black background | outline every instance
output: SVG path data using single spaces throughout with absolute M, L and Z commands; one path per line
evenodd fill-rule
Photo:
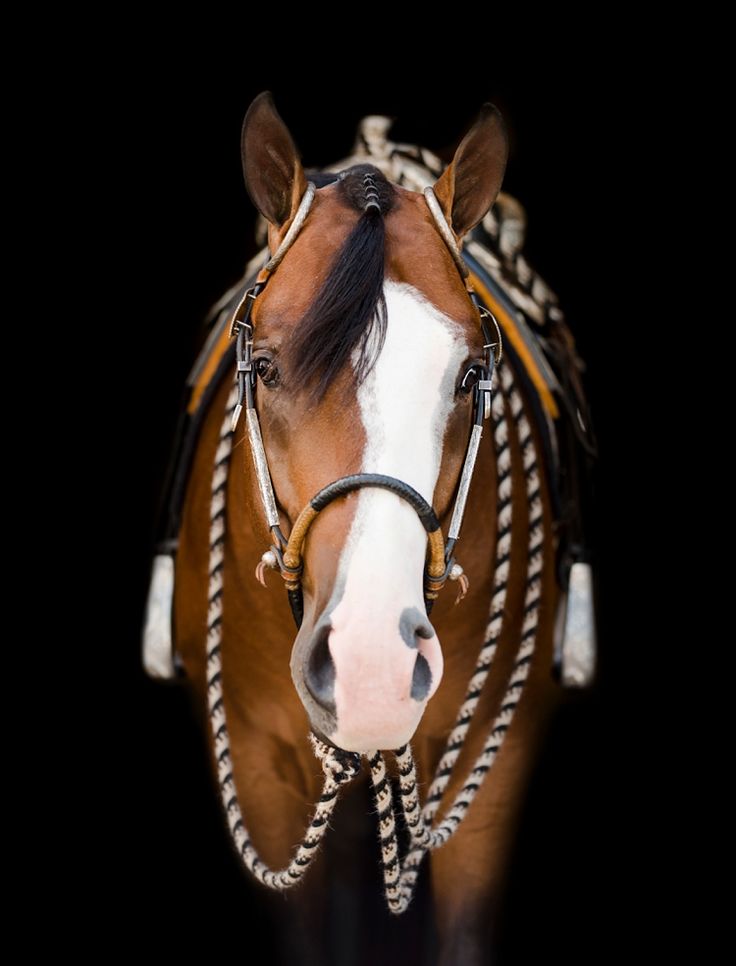
M 623 224 L 629 200 L 625 169 L 630 146 L 611 136 L 611 117 L 618 111 L 623 89 L 615 75 L 591 53 L 563 66 L 554 55 L 531 66 L 513 57 L 502 66 L 490 58 L 482 69 L 429 72 L 383 65 L 391 77 L 354 79 L 347 63 L 324 65 L 320 77 L 306 67 L 287 78 L 282 54 L 263 67 L 229 49 L 206 61 L 168 49 L 162 56 L 142 51 L 131 67 L 137 84 L 117 94 L 116 185 L 100 199 L 116 264 L 109 270 L 123 334 L 114 341 L 128 387 L 120 410 L 118 532 L 107 650 L 114 660 L 122 711 L 113 714 L 126 780 L 115 796 L 122 802 L 119 869 L 104 879 L 130 875 L 135 884 L 115 912 L 117 941 L 136 944 L 144 928 L 149 948 L 177 952 L 208 940 L 217 921 L 219 941 L 235 951 L 246 923 L 267 940 L 269 921 L 253 918 L 253 893 L 231 852 L 206 763 L 204 742 L 183 690 L 148 682 L 140 669 L 139 632 L 158 497 L 183 381 L 199 340 L 204 311 L 239 275 L 252 251 L 254 214 L 242 182 L 239 153 L 240 124 L 251 98 L 270 88 L 308 166 L 329 163 L 349 153 L 358 120 L 368 112 L 396 116 L 395 137 L 430 147 L 448 159 L 482 102 L 491 99 L 502 111 L 510 129 L 511 153 L 504 188 L 522 201 L 529 217 L 526 257 L 558 294 L 588 367 L 587 385 L 602 451 L 595 484 L 594 544 L 599 590 L 601 655 L 598 681 L 592 692 L 570 696 L 551 729 L 528 795 L 512 866 L 501 939 L 501 964 L 522 964 L 541 954 L 564 955 L 567 963 L 596 961 L 598 954 L 624 948 L 638 916 L 629 869 L 634 856 L 632 806 L 624 801 L 619 723 L 620 698 L 630 679 L 630 656 L 642 643 L 627 637 L 618 606 L 622 549 L 630 525 L 621 505 L 621 408 L 611 343 L 621 324 L 614 294 L 626 243 Z M 115 245 L 111 222 L 133 233 L 134 242 Z M 622 916 L 616 882 L 627 877 L 627 914 Z M 626 695 L 629 728 L 636 728 L 636 697 Z

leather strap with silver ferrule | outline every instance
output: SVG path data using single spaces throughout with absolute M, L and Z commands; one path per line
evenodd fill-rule
M 276 252 L 271 256 L 261 272 L 255 285 L 244 293 L 234 312 L 230 332 L 236 339 L 236 373 L 238 388 L 238 400 L 232 415 L 231 429 L 235 431 L 243 409 L 246 408 L 246 424 L 260 497 L 269 529 L 273 532 L 277 545 L 284 543 L 280 529 L 279 516 L 255 404 L 254 388 L 256 375 L 253 365 L 253 323 L 251 319 L 254 303 L 265 287 L 271 275 L 292 245 L 304 224 L 315 197 L 317 187 L 309 181 L 305 192 L 292 222 Z
M 473 424 L 453 510 L 446 547 L 446 559 L 449 572 L 452 557 L 452 551 L 460 533 L 468 496 L 482 436 L 483 421 L 490 418 L 494 371 L 502 356 L 502 338 L 499 325 L 491 311 L 481 304 L 469 281 L 469 270 L 464 260 L 456 237 L 445 216 L 432 188 L 427 186 L 424 190 L 424 196 L 439 233 L 445 242 L 463 278 L 469 295 L 478 312 L 483 336 L 484 365 L 482 375 L 476 386 L 476 400 Z M 489 321 L 495 329 L 495 339 L 489 328 Z

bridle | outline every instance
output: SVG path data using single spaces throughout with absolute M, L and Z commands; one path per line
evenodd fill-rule
M 336 499 L 363 488 L 375 487 L 391 491 L 414 509 L 427 533 L 428 559 L 424 576 L 424 595 L 427 614 L 448 579 L 460 582 L 459 600 L 467 588 L 467 579 L 453 554 L 460 533 L 485 421 L 490 417 L 494 370 L 501 358 L 502 342 L 500 329 L 494 315 L 480 303 L 470 283 L 468 272 L 454 236 L 431 187 L 424 189 L 425 200 L 441 235 L 451 253 L 478 314 L 483 337 L 483 361 L 474 388 L 473 421 L 446 542 L 435 511 L 419 492 L 402 480 L 388 475 L 363 473 L 343 477 L 322 488 L 299 514 L 287 540 L 280 527 L 280 520 L 255 404 L 257 373 L 253 363 L 254 325 L 252 318 L 255 303 L 302 228 L 316 195 L 316 186 L 309 182 L 296 214 L 284 238 L 259 274 L 254 285 L 244 293 L 232 317 L 230 333 L 236 340 L 236 368 L 238 396 L 232 419 L 232 431 L 236 427 L 243 409 L 258 486 L 265 517 L 273 538 L 273 545 L 262 555 L 257 574 L 262 581 L 264 568 L 278 569 L 284 579 L 292 612 L 298 629 L 303 620 L 303 548 L 309 529 L 320 512 Z M 491 326 L 496 332 L 493 341 Z

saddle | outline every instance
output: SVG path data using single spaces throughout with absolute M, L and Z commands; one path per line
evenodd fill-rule
M 582 379 L 584 366 L 555 294 L 522 256 L 527 216 L 520 202 L 502 191 L 487 216 L 465 239 L 463 254 L 475 293 L 496 318 L 504 335 L 504 350 L 510 357 L 535 415 L 547 469 L 557 545 L 557 577 L 562 591 L 557 622 L 553 673 L 562 685 L 580 687 L 591 683 L 595 668 L 595 629 L 592 574 L 586 537 L 584 493 L 598 451 Z M 143 665 L 150 677 L 169 680 L 183 674 L 173 641 L 172 614 L 176 556 L 183 503 L 196 445 L 211 401 L 224 379 L 234 372 L 235 348 L 228 329 L 232 314 L 268 257 L 266 246 L 247 265 L 242 279 L 212 307 L 205 320 L 208 336 L 187 378 L 169 469 L 164 483 L 143 634 Z M 337 172 L 356 164 L 371 163 L 395 183 L 419 193 L 436 181 L 445 167 L 440 159 L 424 148 L 389 141 L 390 118 L 371 116 L 361 122 L 352 155 L 320 172 L 308 172 L 308 178 L 319 187 L 333 181 Z M 265 245 L 266 225 L 262 219 L 257 226 L 257 239 Z

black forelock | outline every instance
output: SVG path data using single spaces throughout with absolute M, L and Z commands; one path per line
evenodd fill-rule
M 359 382 L 367 375 L 383 343 L 386 327 L 386 306 L 383 290 L 385 251 L 385 233 L 384 216 L 391 208 L 395 195 L 394 187 L 377 168 L 368 164 L 360 164 L 338 174 L 339 192 L 361 215 L 336 257 L 326 278 L 312 304 L 296 327 L 289 351 L 290 370 L 296 383 L 311 387 L 315 396 L 321 398 L 357 348 L 356 377 Z M 376 338 L 368 339 L 374 328 Z

